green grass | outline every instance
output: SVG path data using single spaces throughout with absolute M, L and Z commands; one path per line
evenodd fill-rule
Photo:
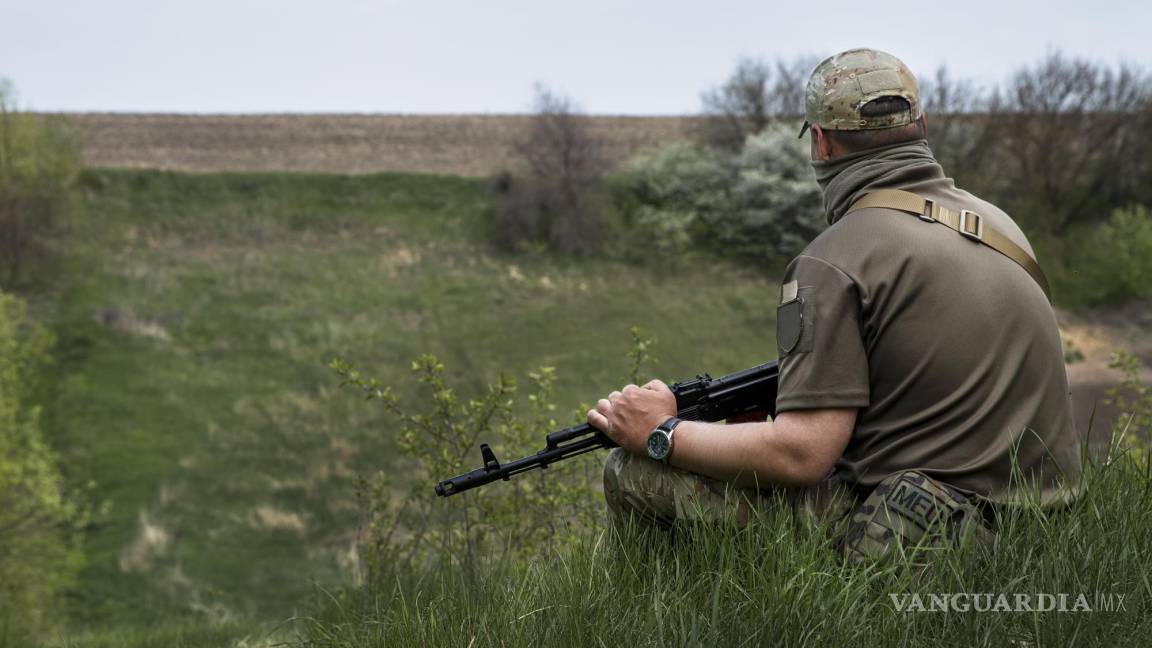
M 61 279 L 39 303 L 58 337 L 54 387 L 44 407 L 44 429 L 63 456 L 66 473 L 75 484 L 92 480 L 111 510 L 87 534 L 87 566 L 68 602 L 68 627 L 96 646 L 100 627 L 124 637 L 158 626 L 194 628 L 222 618 L 259 628 L 308 611 L 317 586 L 332 588 L 348 583 L 355 567 L 351 552 L 359 519 L 358 475 L 401 467 L 391 446 L 392 429 L 378 409 L 339 389 L 326 362 L 340 354 L 412 397 L 409 361 L 431 351 L 462 376 L 453 383 L 475 391 L 502 372 L 517 376 L 543 364 L 558 367 L 557 405 L 565 412 L 619 385 L 627 369 L 628 327 L 635 323 L 658 340 L 654 373 L 672 379 L 739 369 L 773 358 L 775 284 L 716 264 L 673 263 L 646 268 L 605 261 L 498 257 L 479 242 L 487 195 L 482 183 L 458 178 L 399 174 L 354 177 L 288 174 L 190 174 L 89 170 L 81 179 L 82 213 L 59 245 L 67 251 Z
M 915 567 L 907 556 L 879 566 L 843 566 L 826 534 L 783 515 L 771 516 L 739 531 L 720 527 L 682 528 L 676 537 L 630 538 L 621 543 L 604 531 L 586 526 L 579 541 L 560 551 L 542 549 L 510 563 L 479 555 L 469 561 L 463 548 L 449 547 L 442 560 L 423 573 L 408 573 L 378 586 L 374 595 L 360 589 L 332 599 L 318 613 L 304 620 L 300 646 L 349 648 L 388 645 L 573 646 L 1145 646 L 1152 627 L 1152 587 L 1147 566 L 1152 550 L 1152 471 L 1146 454 L 1088 471 L 1086 495 L 1068 511 L 1052 515 L 1029 509 L 1007 512 L 994 543 L 985 550 L 967 547 L 934 556 L 926 567 Z M 892 598 L 919 593 L 930 607 L 932 594 L 1004 594 L 1010 607 L 1019 593 L 1040 606 L 1039 594 L 1066 595 L 1065 611 L 976 612 L 997 604 L 968 602 L 970 611 L 902 612 Z M 1092 610 L 1072 612 L 1081 593 Z
M 264 646 L 281 640 L 271 639 L 271 632 L 261 629 L 254 630 L 251 623 L 247 624 L 226 621 L 214 622 L 167 621 L 153 626 L 130 626 L 106 627 L 93 631 L 64 631 L 44 642 L 45 648 L 150 648 L 154 646 L 168 648 L 201 648 L 231 646 Z

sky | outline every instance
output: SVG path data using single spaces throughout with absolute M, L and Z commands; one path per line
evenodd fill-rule
M 894 53 L 922 76 L 946 64 L 953 75 L 992 84 L 1055 49 L 1109 63 L 1128 61 L 1152 67 L 1152 2 L 1115 0 L 1027 2 L 976 0 L 886 2 L 823 0 L 819 3 L 712 0 L 451 1 L 339 0 L 87 0 L 0 0 L 0 75 L 14 84 L 20 107 L 32 110 L 209 113 L 321 112 L 352 113 L 510 113 L 530 111 L 533 83 L 540 82 L 571 97 L 584 111 L 597 114 L 689 114 L 699 111 L 701 91 L 721 83 L 741 57 L 825 56 L 852 47 L 872 47 Z

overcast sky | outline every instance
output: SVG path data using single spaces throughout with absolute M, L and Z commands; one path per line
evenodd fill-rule
M 851 47 L 867 46 L 890 51 L 923 76 L 945 63 L 955 74 L 988 82 L 1002 79 L 1018 66 L 1036 61 L 1052 48 L 1108 62 L 1152 63 L 1152 1 L 1115 0 L 1027 2 L 979 0 L 880 2 L 828 0 L 818 2 L 593 0 L 554 2 L 543 0 L 434 1 L 354 0 L 91 0 L 0 0 L 0 75 L 15 83 L 22 108 L 75 111 L 497 113 L 527 111 L 533 82 L 541 81 L 573 97 L 588 113 L 679 114 L 697 111 L 700 91 L 723 80 L 741 56 L 827 55 Z

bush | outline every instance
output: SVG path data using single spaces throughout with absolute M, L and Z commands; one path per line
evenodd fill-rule
M 66 207 L 70 188 L 79 167 L 78 150 L 70 129 L 60 120 L 15 111 L 12 86 L 0 79 L 0 285 L 10 285 L 25 278 L 29 261 L 44 252 L 43 235 L 50 230 Z
M 1105 404 L 1116 408 L 1119 414 L 1112 427 L 1112 445 L 1120 446 L 1127 440 L 1127 446 L 1147 452 L 1152 449 L 1152 403 L 1152 386 L 1145 383 L 1141 377 L 1141 364 L 1138 357 L 1130 353 L 1122 351 L 1113 353 L 1108 367 L 1119 371 L 1124 375 L 1121 383 L 1109 389 Z
M 346 386 L 357 388 L 367 399 L 380 401 L 400 425 L 396 445 L 408 464 L 403 480 L 381 472 L 364 482 L 366 514 L 360 537 L 361 578 L 370 596 L 385 595 L 419 582 L 422 577 L 449 564 L 461 574 L 472 574 L 493 560 L 516 562 L 548 550 L 570 547 L 582 537 L 577 531 L 599 528 L 603 515 L 602 500 L 595 495 L 603 459 L 602 453 L 585 454 L 475 491 L 442 498 L 434 494 L 432 484 L 482 466 L 478 444 L 488 441 L 502 463 L 531 455 L 544 447 L 546 434 L 561 428 L 552 400 L 555 371 L 548 366 L 528 374 L 529 392 L 520 391 L 515 381 L 504 375 L 488 385 L 481 397 L 463 399 L 447 380 L 444 364 L 426 354 L 411 364 L 415 378 L 427 391 L 427 397 L 413 404 L 403 403 L 376 379 L 367 379 L 343 359 L 334 359 L 331 365 Z M 646 366 L 652 362 L 652 341 L 632 326 L 628 381 L 639 385 Z M 583 407 L 573 417 L 583 419 Z
M 826 225 L 819 186 L 814 182 L 807 143 L 796 138 L 794 132 L 785 125 L 777 125 L 749 138 L 736 161 L 736 175 L 733 193 L 735 204 L 731 212 L 705 223 L 721 248 L 749 258 L 763 258 L 774 254 L 790 258 L 800 252 Z
M 1108 221 L 1100 225 L 1070 252 L 1069 268 L 1074 274 L 1075 288 L 1084 301 L 1091 303 L 1119 303 L 1152 297 L 1152 213 L 1145 207 L 1138 206 L 1125 209 L 1115 210 Z
M 554 371 L 546 367 L 528 375 L 533 389 L 528 395 L 518 392 L 516 381 L 504 376 L 488 385 L 482 398 L 462 399 L 445 378 L 445 368 L 434 356 L 424 355 L 412 364 L 413 375 L 427 390 L 426 405 L 405 405 L 375 379 L 366 379 L 343 360 L 335 360 L 332 365 L 346 383 L 359 389 L 369 399 L 379 400 L 400 423 L 397 446 L 409 465 L 402 480 L 382 471 L 364 482 L 366 521 L 361 533 L 359 577 L 370 593 L 390 592 L 401 581 L 419 580 L 431 567 L 450 562 L 456 569 L 470 573 L 481 563 L 496 555 L 511 559 L 572 540 L 568 530 L 599 519 L 590 484 L 589 463 L 584 459 L 570 461 L 502 483 L 492 484 L 479 493 L 461 493 L 445 500 L 435 494 L 431 484 L 481 466 L 478 443 L 490 442 L 499 459 L 507 461 L 526 456 L 542 448 L 544 434 L 560 428 L 551 401 Z
M 603 234 L 597 195 L 603 167 L 599 144 L 592 136 L 572 100 L 537 85 L 534 112 L 527 133 L 515 146 L 515 154 L 520 166 L 515 172 L 504 172 L 495 179 L 496 205 L 492 215 L 493 240 L 498 248 L 508 251 L 542 248 L 570 255 L 589 255 L 598 249 Z
M 623 252 L 683 252 L 693 244 L 693 231 L 704 212 L 723 211 L 728 203 L 728 191 L 732 180 L 730 165 L 722 154 L 688 142 L 675 142 L 630 160 L 612 180 L 614 199 L 623 219 L 628 250 Z
M 78 535 L 85 518 L 83 508 L 69 495 L 58 467 L 56 456 L 45 443 L 39 427 L 39 410 L 29 401 L 50 342 L 48 334 L 28 320 L 23 302 L 0 292 L 0 643 L 33 636 L 45 629 L 60 589 L 70 582 L 79 562 Z
M 806 145 L 783 125 L 776 125 L 748 138 L 739 154 L 730 155 L 687 143 L 676 143 L 631 160 L 614 181 L 616 203 L 637 242 L 664 249 L 683 250 L 694 245 L 762 266 L 795 256 L 822 228 L 824 220 L 819 188 L 813 180 Z

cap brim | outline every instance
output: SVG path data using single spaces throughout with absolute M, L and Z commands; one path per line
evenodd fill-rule
M 803 137 L 806 133 L 810 127 L 810 123 L 806 120 L 803 124 L 798 136 L 798 139 Z

